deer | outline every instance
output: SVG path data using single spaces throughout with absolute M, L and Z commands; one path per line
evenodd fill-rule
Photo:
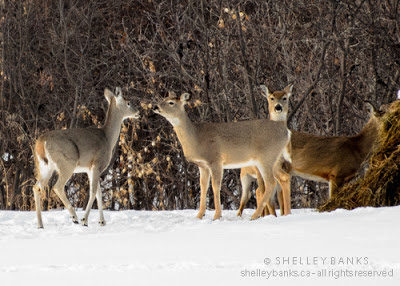
M 258 207 L 250 219 L 254 220 L 260 217 L 263 209 L 267 207 L 272 214 L 275 210 L 270 203 L 275 184 L 275 176 L 279 182 L 279 158 L 282 156 L 289 160 L 291 155 L 287 152 L 286 147 L 290 140 L 290 133 L 284 121 L 258 120 L 253 120 L 234 122 L 208 123 L 193 123 L 184 109 L 192 96 L 188 93 L 184 93 L 179 97 L 171 90 L 168 97 L 153 106 L 153 112 L 162 116 L 172 125 L 182 147 L 186 160 L 198 165 L 200 176 L 200 205 L 197 218 L 202 220 L 206 210 L 206 199 L 210 181 L 210 176 L 214 197 L 215 212 L 214 220 L 221 219 L 221 206 L 220 195 L 221 183 L 224 169 L 242 168 L 248 166 L 257 166 L 263 179 L 267 184 L 264 194 Z
M 83 226 L 88 226 L 88 219 L 95 197 L 97 199 L 100 217 L 99 225 L 103 227 L 106 223 L 104 219 L 102 203 L 102 194 L 100 186 L 100 175 L 108 168 L 113 156 L 113 151 L 118 141 L 122 123 L 126 119 L 130 118 L 139 119 L 139 111 L 123 98 L 121 88 L 117 87 L 115 94 L 106 87 L 104 95 L 108 103 L 108 108 L 104 125 L 99 128 L 94 127 L 70 129 L 58 130 L 53 130 L 40 136 L 36 141 L 34 151 L 36 183 L 33 187 L 37 216 L 38 228 L 43 228 L 41 212 L 41 192 L 48 184 L 50 179 L 54 172 L 58 173 L 58 178 L 53 189 L 71 215 L 73 223 L 78 224 L 78 217 L 73 207 L 67 197 L 64 188 L 66 183 L 74 173 L 87 173 L 89 179 L 90 185 L 89 199 L 84 216 L 81 221 Z
M 369 101 L 365 101 L 369 108 L 370 117 L 368 121 L 357 135 L 351 136 L 323 136 L 292 130 L 291 143 L 292 151 L 291 155 L 292 163 L 288 164 L 284 167 L 291 176 L 300 176 L 301 178 L 320 182 L 325 182 L 329 184 L 329 197 L 345 184 L 353 179 L 360 168 L 365 161 L 372 153 L 378 143 L 379 133 L 382 127 L 383 122 L 381 118 L 390 108 L 389 104 L 384 105 L 379 109 Z M 259 185 L 259 190 L 260 196 L 263 192 L 264 184 L 257 175 L 258 171 L 254 168 L 243 168 L 241 171 L 241 176 L 252 179 L 244 182 L 250 185 L 252 181 L 256 178 Z M 277 185 L 278 200 L 280 205 L 281 213 L 284 213 L 285 203 L 282 197 L 282 192 Z
M 286 126 L 287 122 L 287 117 L 289 106 L 289 99 L 292 93 L 293 88 L 293 84 L 290 84 L 282 90 L 275 91 L 271 93 L 266 85 L 261 85 L 262 95 L 267 98 L 268 104 L 269 116 L 271 121 L 283 122 Z M 253 181 L 257 178 L 258 186 L 256 191 L 257 207 L 265 189 L 265 185 L 261 175 L 256 166 L 249 166 L 241 169 L 240 179 L 242 187 L 242 194 L 239 209 L 237 215 L 241 217 L 244 208 L 251 196 L 250 188 Z M 279 183 L 282 196 L 281 197 L 284 202 L 283 204 L 284 208 L 282 214 L 287 215 L 291 213 L 290 184 L 290 176 L 282 167 L 279 171 L 280 178 Z M 291 144 L 290 141 L 286 147 L 288 153 L 291 153 Z M 262 216 L 269 214 L 268 207 L 262 212 Z M 283 163 L 287 161 L 282 158 L 279 160 Z

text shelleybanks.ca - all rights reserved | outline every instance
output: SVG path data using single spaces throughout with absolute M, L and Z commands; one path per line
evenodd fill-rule
M 273 270 L 257 269 L 251 270 L 245 269 L 241 271 L 240 277 L 246 278 L 263 278 L 267 279 L 280 278 L 309 278 L 313 277 L 320 278 L 331 278 L 335 279 L 344 278 L 360 278 L 373 277 L 388 278 L 394 276 L 394 270 L 383 270 L 379 271 L 375 270 L 354 270 L 342 269 L 338 270 L 334 269 L 308 270 L 294 270 L 290 269 L 284 270 Z

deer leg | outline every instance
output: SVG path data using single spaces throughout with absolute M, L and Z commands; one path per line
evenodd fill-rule
M 102 197 L 102 193 L 100 185 L 100 183 L 98 183 L 97 188 L 97 192 L 96 196 L 98 207 L 100 217 L 99 221 L 99 225 L 101 226 L 105 226 L 106 224 L 106 222 L 104 218 L 103 211 Z
M 59 177 L 54 187 L 54 190 L 58 197 L 60 198 L 64 205 L 68 210 L 74 223 L 78 223 L 78 218 L 75 211 L 67 197 L 64 189 L 65 185 L 68 180 L 72 175 L 72 172 L 67 173 L 69 174 L 63 173 L 59 173 Z
M 278 197 L 282 197 L 281 198 L 279 202 L 280 203 L 281 215 L 286 215 L 291 214 L 291 204 L 290 183 L 290 175 L 284 171 L 280 168 L 279 168 L 275 170 L 275 174 L 274 175 L 280 186 L 281 191 L 280 194 L 278 192 Z
M 259 187 L 257 187 L 256 192 L 256 196 L 257 208 L 259 207 L 263 194 L 262 192 L 261 194 L 261 191 Z M 261 213 L 264 214 L 264 213 L 265 212 Z
M 261 201 L 265 191 L 264 187 L 263 189 L 257 188 L 256 193 L 257 207 L 259 207 Z M 266 208 L 263 208 L 261 215 L 263 217 L 269 215 L 269 212 L 268 207 L 264 207 Z
M 37 164 L 35 163 L 37 170 L 38 174 L 37 175 L 37 181 L 35 185 L 33 187 L 35 203 L 37 216 L 38 226 L 38 228 L 43 228 L 43 225 L 41 213 L 41 192 L 48 184 L 50 178 L 54 171 L 54 170 L 47 165 L 45 166 L 42 164 Z
M 333 175 L 331 175 L 329 181 L 329 197 L 330 199 L 335 192 L 343 185 L 344 181 L 344 179 L 340 177 L 337 177 Z
M 239 210 L 238 211 L 237 216 L 242 216 L 242 214 L 243 210 L 249 199 L 251 195 L 250 191 L 250 187 L 253 180 L 253 178 L 249 175 L 245 173 L 243 174 L 241 173 L 240 179 L 242 188 L 242 192 Z M 241 172 L 243 172 L 244 169 L 243 168 Z
M 283 215 L 284 213 L 284 202 L 282 189 L 280 184 L 277 184 L 276 186 L 276 190 L 278 198 L 278 200 L 280 208 L 280 214 Z
M 265 192 L 265 184 L 261 174 L 260 173 L 258 169 L 256 169 L 257 181 L 258 187 L 256 191 L 257 204 L 257 208 L 258 207 L 260 203 Z M 269 213 L 268 207 L 265 207 L 262 212 L 261 216 L 263 217 L 270 214 Z
M 200 208 L 197 217 L 198 219 L 202 219 L 205 213 L 206 208 L 206 204 L 207 192 L 209 187 L 210 177 L 210 172 L 208 168 L 206 167 L 199 167 L 200 175 L 200 187 L 201 191 L 200 202 Z
M 82 218 L 81 223 L 84 226 L 88 226 L 88 219 L 90 211 L 92 207 L 94 201 L 96 197 L 97 189 L 97 188 L 99 184 L 99 175 L 97 171 L 92 169 L 91 172 L 88 173 L 90 184 L 90 189 L 88 205 L 87 205 L 84 217 Z
M 291 214 L 291 197 L 290 180 L 290 176 L 289 179 L 288 179 L 283 182 L 282 183 L 283 202 L 283 215 L 287 215 Z M 281 206 L 281 210 L 282 212 L 282 208 Z
M 221 217 L 221 208 L 220 193 L 221 185 L 223 174 L 223 168 L 218 166 L 219 167 L 216 167 L 212 168 L 211 174 L 212 186 L 214 195 L 214 199 L 215 211 L 214 220 L 220 219 Z
M 41 190 L 39 185 L 37 181 L 33 188 L 34 194 L 35 203 L 37 216 L 38 228 L 43 228 L 43 225 L 41 213 Z
M 276 182 L 272 174 L 272 169 L 267 167 L 263 167 L 265 168 L 259 168 L 260 171 L 263 177 L 263 179 L 266 184 L 265 192 L 260 203 L 255 212 L 251 218 L 252 220 L 256 219 L 260 217 L 264 208 L 267 206 L 269 211 L 272 215 L 276 216 L 275 209 L 272 203 L 272 196 L 274 188 L 275 188 Z

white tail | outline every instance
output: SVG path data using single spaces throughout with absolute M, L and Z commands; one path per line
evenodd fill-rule
M 77 129 L 57 130 L 51 131 L 39 137 L 36 142 L 34 151 L 36 175 L 37 181 L 33 188 L 35 197 L 38 225 L 39 228 L 43 228 L 41 213 L 40 193 L 48 184 L 50 178 L 54 172 L 58 172 L 58 179 L 54 187 L 54 190 L 70 213 L 74 223 L 78 223 L 76 212 L 67 198 L 64 189 L 65 184 L 73 173 L 79 173 L 83 172 L 87 173 L 90 181 L 90 197 L 82 223 L 83 225 L 87 226 L 89 213 L 96 195 L 100 214 L 99 225 L 105 225 L 105 222 L 102 209 L 102 195 L 100 187 L 99 178 L 101 174 L 108 166 L 112 157 L 113 150 L 118 140 L 122 121 L 127 118 L 138 118 L 140 112 L 123 99 L 121 89 L 116 87 L 116 96 L 109 90 L 105 88 L 104 95 L 107 100 L 109 105 L 105 124 L 100 128 L 93 128 L 93 127 Z
M 292 93 L 293 86 L 291 83 L 281 91 L 270 92 L 266 86 L 262 85 L 261 87 L 264 95 L 268 101 L 269 116 L 271 120 L 278 121 L 286 123 L 289 105 L 289 99 Z M 258 186 L 256 191 L 257 201 L 257 208 L 260 207 L 260 201 L 265 191 L 265 184 L 259 171 L 254 165 L 250 167 L 242 168 L 240 177 L 242 188 L 242 193 L 238 216 L 241 216 L 244 208 L 251 196 L 250 188 L 253 181 L 257 178 Z M 280 163 L 276 168 L 275 175 L 282 189 L 282 200 L 285 202 L 281 204 L 285 206 L 283 213 L 286 215 L 291 213 L 290 184 L 290 176 L 284 169 L 280 168 L 284 161 L 291 162 L 291 147 L 290 143 L 285 147 L 283 155 L 280 159 Z M 275 212 L 270 213 L 270 209 L 266 208 L 261 215 L 275 214 Z
M 187 160 L 198 165 L 200 172 L 200 184 L 201 190 L 200 209 L 197 216 L 200 220 L 204 216 L 206 208 L 206 197 L 211 175 L 212 187 L 214 192 L 215 214 L 214 219 L 219 219 L 221 215 L 220 190 L 223 173 L 223 169 L 241 168 L 248 166 L 257 166 L 263 179 L 267 183 L 267 187 L 259 206 L 251 219 L 258 218 L 261 214 L 262 210 L 266 206 L 273 212 L 270 200 L 275 184 L 275 171 L 278 160 L 283 153 L 290 139 L 290 135 L 285 121 L 257 120 L 226 123 L 192 123 L 185 111 L 185 106 L 190 98 L 190 94 L 184 93 L 181 97 L 177 97 L 173 92 L 170 96 L 154 107 L 154 112 L 163 116 L 172 124 L 180 142 Z

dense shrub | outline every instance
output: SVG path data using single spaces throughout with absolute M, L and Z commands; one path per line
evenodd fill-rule
M 360 98 L 379 104 L 389 102 L 399 87 L 400 55 L 399 28 L 400 16 L 398 1 L 290 1 L 199 1 L 195 0 L 179 1 L 154 0 L 150 1 L 105 0 L 93 1 L 49 1 L 22 0 L 18 1 L 1 1 L 0 34 L 0 151 L 1 157 L 0 208 L 27 210 L 34 208 L 31 188 L 34 183 L 32 149 L 35 140 L 40 134 L 53 129 L 101 125 L 105 118 L 106 104 L 102 94 L 105 87 L 121 86 L 126 97 L 142 107 L 144 116 L 138 121 L 127 121 L 123 127 L 116 161 L 102 178 L 107 209 L 172 209 L 195 208 L 199 200 L 198 169 L 184 160 L 180 145 L 169 123 L 163 118 L 150 115 L 150 105 L 171 90 L 177 93 L 191 92 L 195 99 L 187 109 L 193 121 L 232 121 L 266 117 L 266 102 L 256 87 L 265 83 L 273 90 L 282 88 L 290 82 L 295 84 L 289 124 L 291 128 L 323 135 L 347 135 L 357 133 L 368 118 Z M 293 207 L 315 207 L 325 199 L 325 186 L 293 179 Z M 225 171 L 222 193 L 223 208 L 237 208 L 240 190 L 238 170 Z M 75 206 L 84 207 L 87 200 L 87 179 L 85 175 L 75 175 L 68 185 L 68 195 Z M 52 209 L 61 203 L 50 193 L 44 206 Z

